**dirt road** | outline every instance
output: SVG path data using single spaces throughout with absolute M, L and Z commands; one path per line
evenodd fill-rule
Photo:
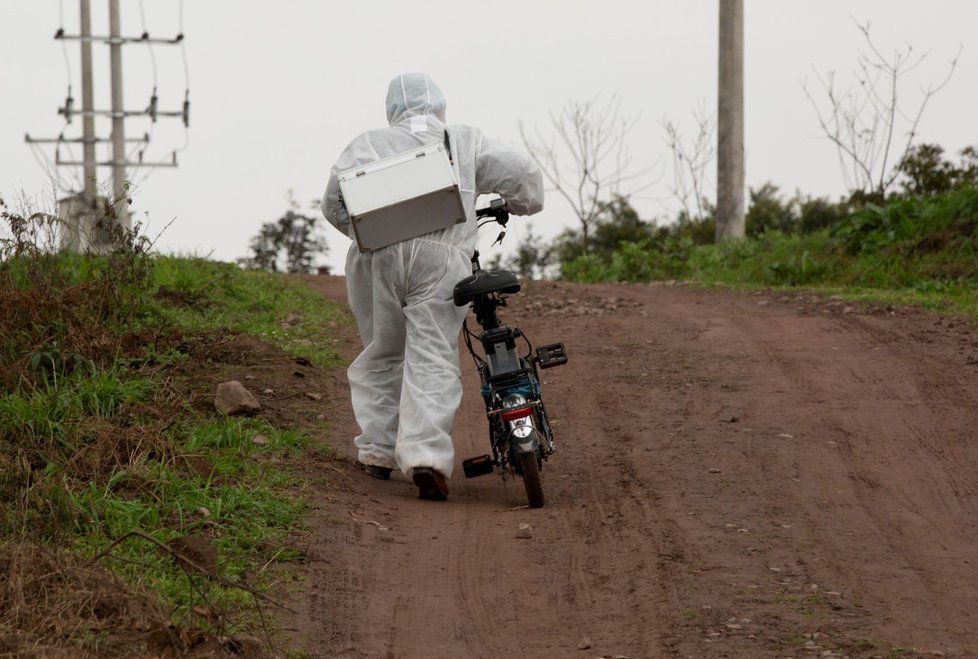
M 285 621 L 297 646 L 318 657 L 817 657 L 978 657 L 978 333 L 968 322 L 808 296 L 716 294 L 669 286 L 533 284 L 504 311 L 504 319 L 523 328 L 539 344 L 563 339 L 570 358 L 568 366 L 544 372 L 544 395 L 555 424 L 558 451 L 543 469 L 547 507 L 528 510 L 520 481 L 504 483 L 496 475 L 464 480 L 460 459 L 487 452 L 486 425 L 472 361 L 463 356 L 464 394 L 456 425 L 457 466 L 448 503 L 419 502 L 414 485 L 399 475 L 384 483 L 353 469 L 353 420 L 342 391 L 332 441 L 339 454 L 311 523 L 308 575 L 294 599 L 301 614 Z M 312 284 L 335 299 L 344 297 L 343 279 L 319 276 Z M 520 523 L 532 525 L 532 538 L 517 539 Z

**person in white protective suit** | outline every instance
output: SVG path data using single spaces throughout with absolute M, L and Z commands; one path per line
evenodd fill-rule
M 385 480 L 396 467 L 417 485 L 421 499 L 445 500 L 454 462 L 452 434 L 453 419 L 462 396 L 457 342 L 467 309 L 454 306 L 451 292 L 458 281 L 471 274 L 471 260 L 477 241 L 475 206 L 477 194 L 501 194 L 513 214 L 529 215 L 542 210 L 544 197 L 542 174 L 528 155 L 485 137 L 479 129 L 462 125 L 445 126 L 446 98 L 426 74 L 403 74 L 391 80 L 386 99 L 389 127 L 368 131 L 354 139 L 334 164 L 322 204 L 323 214 L 334 227 L 354 238 L 350 218 L 343 204 L 337 178 L 338 172 L 425 145 L 444 142 L 447 130 L 467 221 L 363 254 L 354 241 L 345 260 L 348 296 L 364 348 L 348 370 L 353 408 L 361 433 L 354 440 L 358 451 L 357 464 L 371 475 Z

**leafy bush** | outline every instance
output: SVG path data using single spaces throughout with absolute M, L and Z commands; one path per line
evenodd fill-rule
M 852 253 L 863 253 L 898 247 L 905 253 L 947 248 L 973 250 L 978 228 L 978 187 L 962 187 L 943 194 L 919 198 L 893 199 L 885 206 L 869 204 L 853 213 L 835 225 L 832 234 Z
M 586 283 L 592 283 L 612 280 L 613 278 L 609 276 L 609 270 L 600 257 L 593 255 L 580 256 L 570 261 L 563 263 L 561 269 L 561 278 L 567 281 Z
M 828 266 L 813 259 L 807 250 L 802 252 L 800 256 L 794 257 L 787 261 L 780 261 L 766 264 L 767 282 L 776 285 L 799 286 L 813 283 L 821 280 L 828 270 Z

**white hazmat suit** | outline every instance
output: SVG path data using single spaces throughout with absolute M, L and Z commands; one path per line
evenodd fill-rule
M 364 348 L 348 370 L 353 409 L 362 433 L 355 438 L 359 460 L 366 465 L 399 469 L 409 478 L 415 468 L 428 467 L 449 478 L 453 470 L 454 452 L 451 435 L 454 416 L 462 397 L 458 357 L 458 335 L 468 309 L 456 307 L 451 300 L 454 284 L 471 273 L 471 258 L 477 242 L 475 203 L 478 194 L 501 194 L 513 214 L 530 215 L 542 209 L 544 196 L 542 175 L 528 155 L 485 137 L 479 129 L 462 125 L 445 128 L 445 98 L 432 80 L 424 74 L 403 74 L 391 81 L 386 98 L 389 127 L 365 132 L 352 141 L 334 165 L 322 203 L 323 214 L 332 225 L 353 239 L 350 219 L 341 199 L 337 176 L 340 171 L 388 157 L 418 146 L 444 142 L 446 129 L 466 215 L 466 222 L 362 254 L 354 241 L 345 261 L 348 295 Z

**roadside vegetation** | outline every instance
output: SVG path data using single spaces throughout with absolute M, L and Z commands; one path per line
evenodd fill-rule
M 924 144 L 912 149 L 899 165 L 902 190 L 887 197 L 858 194 L 836 201 L 797 194 L 788 199 L 770 183 L 750 191 L 745 239 L 715 243 L 714 210 L 704 201 L 704 218 L 692 219 L 684 213 L 666 226 L 640 219 L 626 198 L 618 197 L 603 205 L 586 243 L 580 230 L 568 230 L 546 245 L 531 236 L 504 265 L 530 277 L 545 274 L 576 282 L 640 282 L 680 280 L 731 288 L 808 289 L 857 300 L 916 305 L 945 312 L 978 316 L 978 152 L 973 147 L 962 150 L 960 164 L 947 161 L 940 146 Z
M 323 426 L 273 423 L 261 417 L 225 417 L 214 410 L 213 391 L 200 392 L 199 374 L 219 367 L 208 358 L 212 346 L 252 336 L 286 355 L 298 355 L 319 367 L 339 363 L 328 332 L 345 318 L 333 305 L 283 277 L 200 259 L 152 256 L 150 241 L 135 232 L 121 237 L 117 249 L 101 257 L 56 252 L 46 242 L 57 220 L 48 215 L 13 212 L 0 202 L 0 468 L 0 656 L 139 656 L 200 651 L 249 653 L 266 642 L 267 610 L 275 608 L 289 562 L 301 556 L 292 535 L 300 526 L 301 500 L 289 460 L 323 433 Z M 282 322 L 299 314 L 302 322 Z

